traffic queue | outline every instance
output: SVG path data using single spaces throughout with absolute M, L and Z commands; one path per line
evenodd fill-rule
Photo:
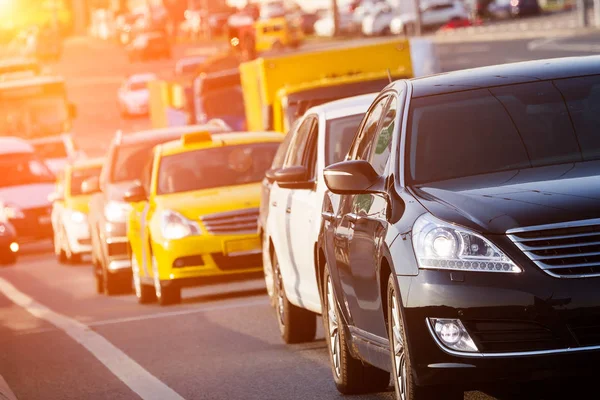
M 54 182 L 52 173 L 40 163 L 30 145 L 19 139 L 1 139 L 0 151 L 12 145 L 14 156 L 24 161 L 15 171 L 27 171 L 38 192 L 53 184 L 51 219 L 56 256 L 60 262 L 77 262 L 83 253 L 90 253 L 98 292 L 110 295 L 133 289 L 139 303 L 177 304 L 182 301 L 182 288 L 263 276 L 282 340 L 289 344 L 313 341 L 319 318 L 323 323 L 333 380 L 342 395 L 384 391 L 392 380 L 397 400 L 462 399 L 464 391 L 505 380 L 530 380 L 532 375 L 561 376 L 584 374 L 600 355 L 600 335 L 596 333 L 600 312 L 600 223 L 598 109 L 600 102 L 600 56 L 545 60 L 429 75 L 431 53 L 417 42 L 403 42 L 253 60 L 240 65 L 247 129 L 240 132 L 219 118 L 185 126 L 157 128 L 128 134 L 116 133 L 104 158 L 71 162 Z M 11 234 L 27 230 L 25 207 L 12 203 L 2 209 L 13 212 L 0 222 L 0 246 L 18 247 Z M 340 75 L 333 53 L 355 68 Z M 16 173 L 5 181 L 24 179 Z

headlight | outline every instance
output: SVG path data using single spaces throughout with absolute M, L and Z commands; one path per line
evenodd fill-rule
M 7 219 L 21 219 L 25 218 L 23 211 L 19 208 L 15 206 L 9 205 L 8 205 L 4 207 L 4 213 Z
M 128 214 L 131 209 L 130 203 L 121 202 L 117 201 L 109 201 L 106 205 L 104 209 L 104 215 L 106 220 L 113 223 L 126 222 Z
M 464 228 L 458 227 L 438 219 L 429 214 L 423 214 L 416 221 L 413 227 L 413 244 L 419 267 L 425 269 L 437 269 L 470 271 L 518 273 L 523 271 L 500 250 L 488 240 L 481 236 Z
M 85 222 L 87 218 L 86 214 L 83 213 L 78 211 L 71 211 L 69 217 L 70 220 L 75 223 L 83 223 Z
M 162 236 L 168 240 L 175 240 L 194 235 L 199 235 L 201 232 L 198 223 L 190 220 L 186 218 L 178 212 L 170 210 L 166 210 L 162 212 L 160 222 Z

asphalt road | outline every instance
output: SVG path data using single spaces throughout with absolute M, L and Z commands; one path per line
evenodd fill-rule
M 26 247 L 18 265 L 0 270 L 0 373 L 19 399 L 212 399 L 341 399 L 333 384 L 321 327 L 316 342 L 301 345 L 285 346 L 279 337 L 274 314 L 268 304 L 262 280 L 184 290 L 184 304 L 165 308 L 154 305 L 138 306 L 133 295 L 107 297 L 95 294 L 91 267 L 86 264 L 67 266 L 56 264 L 49 243 Z M 116 105 L 116 89 L 125 75 L 135 71 L 151 71 L 166 75 L 171 73 L 173 61 L 130 65 L 121 49 L 112 44 L 78 37 L 68 42 L 63 60 L 52 69 L 67 76 L 70 98 L 78 105 L 79 115 L 74 128 L 75 139 L 92 155 L 102 154 L 117 128 L 128 132 L 149 127 L 146 119 L 121 120 Z M 599 52 L 596 33 L 573 37 L 556 35 L 549 31 L 545 36 L 505 38 L 501 40 L 484 36 L 439 41 L 438 50 L 444 70 L 448 70 L 539 58 L 593 54 Z M 581 398 L 570 383 L 545 382 L 528 385 L 506 384 L 480 392 L 466 393 L 465 399 L 520 399 Z M 176 50 L 176 57 L 210 50 L 182 46 Z M 393 399 L 390 391 L 368 396 L 357 396 L 350 399 Z

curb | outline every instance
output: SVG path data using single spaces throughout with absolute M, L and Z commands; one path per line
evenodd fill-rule
M 17 400 L 17 398 L 12 391 L 2 376 L 0 374 L 0 400 Z

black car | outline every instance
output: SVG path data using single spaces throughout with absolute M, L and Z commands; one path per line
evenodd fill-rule
M 318 245 L 323 311 L 335 381 L 341 393 L 385 389 L 391 372 L 398 399 L 415 400 L 431 394 L 440 399 L 462 398 L 462 391 L 505 380 L 515 381 L 592 372 L 600 353 L 600 193 L 600 57 L 581 57 L 528 62 L 467 70 L 392 83 L 382 91 L 363 120 L 345 161 L 328 167 L 323 175 L 330 192 L 324 203 L 322 230 Z
M 10 265 L 16 263 L 17 259 L 17 255 L 19 250 L 19 246 L 17 241 L 16 232 L 13 226 L 8 222 L 4 222 L 0 221 L 0 265 Z
M 137 34 L 133 40 L 127 45 L 127 52 L 130 62 L 151 60 L 164 58 L 166 59 L 170 59 L 172 55 L 171 50 L 171 44 L 168 37 L 164 32 L 158 31 L 154 31 L 152 32 L 144 32 Z

